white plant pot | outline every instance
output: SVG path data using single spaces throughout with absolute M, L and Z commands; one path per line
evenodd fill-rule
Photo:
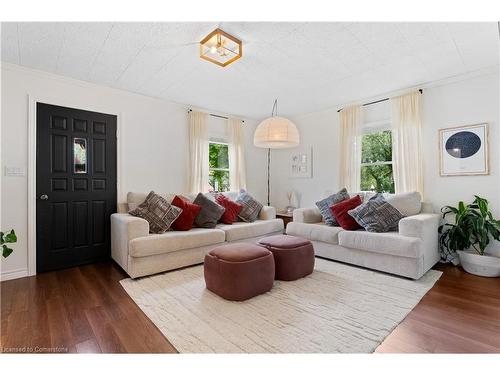
M 500 277 L 500 257 L 498 257 L 486 254 L 484 255 L 480 255 L 473 250 L 467 250 L 465 251 L 456 251 L 459 255 L 460 262 L 465 271 L 472 274 L 485 277 Z

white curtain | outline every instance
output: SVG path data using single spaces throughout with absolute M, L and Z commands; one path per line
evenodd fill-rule
M 228 149 L 229 153 L 230 184 L 230 191 L 238 191 L 241 189 L 246 189 L 246 173 L 245 166 L 244 143 L 244 138 L 243 125 L 241 119 L 229 118 L 227 122 L 229 147 Z
M 361 132 L 362 114 L 360 106 L 352 106 L 340 110 L 340 180 L 341 188 L 345 187 L 350 192 L 356 192 L 360 190 L 361 150 Z
M 393 98 L 391 98 L 392 112 L 391 122 L 393 150 L 392 148 L 393 166 L 393 173 L 396 193 L 404 192 L 419 191 L 423 198 L 423 174 L 421 148 L 421 94 L 417 91 L 404 95 Z
M 199 112 L 191 111 L 189 114 L 189 154 L 188 158 L 189 162 L 188 175 L 188 189 L 190 193 L 195 194 L 208 191 L 209 186 L 208 181 L 209 170 L 208 159 L 208 143 L 207 114 Z

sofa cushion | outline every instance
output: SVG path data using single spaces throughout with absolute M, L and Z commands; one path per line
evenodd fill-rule
M 343 229 L 348 230 L 356 230 L 361 228 L 361 227 L 352 216 L 349 215 L 348 211 L 357 207 L 362 204 L 361 196 L 357 195 L 351 198 L 337 203 L 331 206 L 330 208 L 336 220 Z
M 197 205 L 186 200 L 181 197 L 176 195 L 172 201 L 172 205 L 182 209 L 182 212 L 172 225 L 172 229 L 180 231 L 186 231 L 192 229 L 195 219 L 201 210 L 201 206 Z
M 349 211 L 349 215 L 353 217 L 359 225 L 363 227 L 366 231 L 373 232 L 385 232 L 397 230 L 399 221 L 404 217 L 398 210 L 386 201 L 382 194 L 378 194 L 373 197 L 367 202 Z
M 350 197 L 345 187 L 337 193 L 333 194 L 328 197 L 316 202 L 316 207 L 317 206 L 326 224 L 332 226 L 338 226 L 338 223 L 335 218 L 330 208 L 333 205 L 339 202 L 350 198 Z
M 238 216 L 243 206 L 239 204 L 230 199 L 226 196 L 222 194 L 215 194 L 215 201 L 219 204 L 225 208 L 225 210 L 220 220 L 223 224 L 231 224 L 237 221 Z
M 269 206 L 263 206 L 263 207 L 260 212 L 259 215 L 258 219 L 263 220 L 267 220 L 276 219 L 276 211 L 275 207 Z
M 394 194 L 384 194 L 384 197 L 388 203 L 395 207 L 395 208 L 405 216 L 411 216 L 419 214 L 421 211 L 421 196 L 419 192 L 413 191 L 415 192 L 409 192 Z
M 272 233 L 282 232 L 284 228 L 283 221 L 280 219 L 272 219 L 270 220 L 257 220 L 251 223 L 241 222 L 236 222 L 230 225 L 224 224 L 220 224 L 216 227 L 226 233 L 226 241 L 234 241 L 257 237 Z
M 318 208 L 316 207 L 312 207 L 308 208 L 298 208 L 293 211 L 293 222 L 312 223 L 319 223 L 323 221 L 322 216 Z
M 202 193 L 199 193 L 195 199 L 193 203 L 197 205 L 201 206 L 201 212 L 196 216 L 195 221 L 196 226 L 202 228 L 215 228 L 219 219 L 221 218 L 223 214 L 225 209 L 220 205 Z
M 242 220 L 246 222 L 251 222 L 255 221 L 258 217 L 260 212 L 263 207 L 263 205 L 252 197 L 252 196 L 242 189 L 235 202 L 243 206 L 238 216 Z
M 133 257 L 143 257 L 152 255 L 169 253 L 181 250 L 189 249 L 221 243 L 225 242 L 225 234 L 222 230 L 215 229 L 195 228 L 189 231 L 170 231 L 160 234 L 151 234 L 145 237 L 135 238 L 129 242 L 129 255 Z
M 287 226 L 286 231 L 287 235 L 291 235 L 300 237 L 305 238 L 312 241 L 318 241 L 327 243 L 335 245 L 338 244 L 338 234 L 345 230 L 340 227 L 334 227 L 330 226 L 325 223 L 310 223 L 294 222 L 290 222 Z
M 421 247 L 421 240 L 417 238 L 403 236 L 398 234 L 398 232 L 376 233 L 361 231 L 343 231 L 338 234 L 339 245 L 349 248 L 384 254 L 412 258 L 418 258 L 422 256 Z
M 169 229 L 174 221 L 179 217 L 182 212 L 182 209 L 171 205 L 167 200 L 151 191 L 146 198 L 145 201 L 140 204 L 134 209 L 128 212 L 130 215 L 140 217 L 148 221 L 149 225 L 149 229 L 151 233 L 162 233 Z

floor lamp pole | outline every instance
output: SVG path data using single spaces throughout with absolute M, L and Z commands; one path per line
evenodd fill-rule
M 270 156 L 271 150 L 272 149 L 268 148 L 267 161 L 267 205 L 270 206 Z

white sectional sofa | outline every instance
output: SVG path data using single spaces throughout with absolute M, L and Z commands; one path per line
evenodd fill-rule
M 247 242 L 254 243 L 260 238 L 284 232 L 283 220 L 276 218 L 276 209 L 267 205 L 262 209 L 258 220 L 252 223 L 238 222 L 231 225 L 220 224 L 214 229 L 194 228 L 188 231 L 168 231 L 162 234 L 149 234 L 149 223 L 144 219 L 127 214 L 130 208 L 144 201 L 147 195 L 146 193 L 132 193 L 127 194 L 127 202 L 118 205 L 118 213 L 111 215 L 111 254 L 113 259 L 133 278 L 149 275 L 196 264 L 203 263 L 205 254 L 215 247 L 227 242 Z M 175 194 L 162 194 L 168 201 L 172 201 Z M 231 199 L 235 199 L 235 193 L 228 193 Z M 188 194 L 179 194 L 188 197 Z
M 414 279 L 418 279 L 440 260 L 438 245 L 438 230 L 440 215 L 434 213 L 430 204 L 423 203 L 419 214 L 403 218 L 399 223 L 398 232 L 378 233 L 373 233 L 362 230 L 348 231 L 338 227 L 327 226 L 323 221 L 319 209 L 315 208 L 301 208 L 293 211 L 293 221 L 287 225 L 286 234 L 307 238 L 313 243 L 316 256 L 348 263 Z

